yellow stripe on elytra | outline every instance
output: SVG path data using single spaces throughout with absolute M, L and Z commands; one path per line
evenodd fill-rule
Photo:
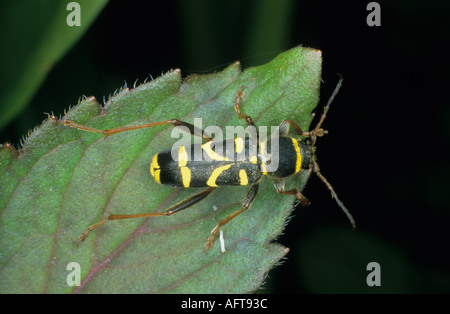
M 154 177 L 156 182 L 161 184 L 160 175 L 161 169 L 160 171 L 159 169 L 154 172 Z
M 182 182 L 184 187 L 187 188 L 190 186 L 191 178 L 191 172 L 189 168 L 184 166 L 180 168 L 182 178 Z
M 185 148 L 185 146 L 181 145 L 178 151 L 178 165 L 179 167 L 183 167 L 186 166 L 188 160 L 188 156 L 187 152 Z
M 216 181 L 219 175 L 224 171 L 230 168 L 231 166 L 231 164 L 223 166 L 214 169 L 207 182 L 207 185 L 213 187 L 217 187 Z
M 211 141 L 208 142 L 202 145 L 202 148 L 206 153 L 212 160 L 221 161 L 229 161 L 229 159 L 225 157 L 218 154 L 212 150 L 211 146 L 213 142 Z
M 152 159 L 152 161 L 150 165 L 150 172 L 151 174 L 155 179 L 158 183 L 162 183 L 160 181 L 160 168 L 157 160 L 158 158 L 158 154 L 156 154 Z
M 244 143 L 243 138 L 239 137 L 238 137 L 234 139 L 235 145 L 235 149 L 236 153 L 241 153 L 243 151 L 244 147 Z
M 178 151 L 178 165 L 180 169 L 182 180 L 183 185 L 186 189 L 190 186 L 191 178 L 191 173 L 190 168 L 186 167 L 188 160 L 188 155 L 186 149 L 184 145 L 181 145 Z
M 297 155 L 296 162 L 296 168 L 295 172 L 296 172 L 300 171 L 301 167 L 302 157 L 299 145 L 297 140 L 293 138 L 292 139 L 293 145 L 295 149 Z
M 248 185 L 248 178 L 247 174 L 245 170 L 242 169 L 239 171 L 240 185 Z

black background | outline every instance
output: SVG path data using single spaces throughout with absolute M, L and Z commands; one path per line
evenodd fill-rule
M 300 45 L 320 49 L 323 53 L 323 82 L 320 102 L 325 103 L 337 83 L 337 73 L 344 74 L 344 84 L 324 125 L 331 133 L 320 141 L 318 151 L 321 168 L 357 221 L 357 233 L 367 234 L 399 253 L 412 270 L 406 273 L 411 285 L 400 284 L 399 290 L 392 289 L 387 292 L 450 292 L 449 220 L 450 216 L 449 177 L 450 106 L 448 92 L 448 55 L 450 3 L 445 1 L 377 1 L 381 6 L 381 27 L 369 27 L 366 22 L 368 1 L 291 1 L 292 7 L 287 14 L 268 16 L 265 25 L 267 32 L 275 31 L 279 23 L 288 25 L 282 33 L 266 37 L 276 40 L 266 41 L 255 36 L 256 15 L 260 1 L 114 1 L 109 3 L 87 33 L 53 69 L 25 112 L 0 134 L 0 142 L 18 143 L 21 137 L 45 118 L 44 112 L 63 113 L 64 108 L 76 104 L 81 95 L 94 95 L 100 100 L 112 93 L 126 81 L 130 87 L 137 80 L 141 82 L 150 75 L 155 77 L 173 68 L 181 68 L 183 75 L 218 71 L 229 63 L 240 60 L 243 68 L 267 62 L 284 50 Z M 351 228 L 319 180 L 314 177 L 303 192 L 313 203 L 308 209 L 298 207 L 284 234 L 276 241 L 292 249 L 284 263 L 270 272 L 262 293 L 333 292 L 348 292 L 323 288 L 313 288 L 303 281 L 304 274 L 297 265 L 307 250 L 302 248 L 303 242 L 318 231 L 326 233 L 327 228 Z M 359 271 L 366 277 L 365 265 L 373 260 L 368 260 Z M 356 289 L 349 292 L 368 292 Z M 279 1 L 272 1 L 274 8 Z

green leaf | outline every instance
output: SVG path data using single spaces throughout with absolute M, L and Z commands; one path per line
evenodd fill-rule
M 251 208 L 222 228 L 227 252 L 223 254 L 218 240 L 208 253 L 203 252 L 204 244 L 218 221 L 240 208 L 248 187 L 219 187 L 205 200 L 186 210 L 171 216 L 110 221 L 95 230 L 79 245 L 74 244 L 78 237 L 89 226 L 111 213 L 119 214 L 161 212 L 171 205 L 203 189 L 176 189 L 157 184 L 149 173 L 149 164 L 153 154 L 170 148 L 178 139 L 171 138 L 172 127 L 166 125 L 112 135 L 108 137 L 63 126 L 60 121 L 47 119 L 26 140 L 19 154 L 11 145 L 0 150 L 0 249 L 0 293 L 34 292 L 53 293 L 74 292 L 97 293 L 241 293 L 254 291 L 261 285 L 267 272 L 288 252 L 287 248 L 272 242 L 282 232 L 286 220 L 292 210 L 293 198 L 278 194 L 267 178 L 262 179 L 259 194 Z M 283 53 L 267 64 L 241 71 L 239 63 L 232 64 L 221 72 L 207 75 L 192 75 L 182 81 L 179 70 L 172 71 L 154 80 L 132 89 L 124 88 L 117 93 L 101 109 L 94 97 L 86 98 L 66 113 L 65 119 L 100 129 L 139 124 L 176 118 L 193 123 L 195 118 L 201 117 L 205 129 L 208 125 L 227 126 L 245 126 L 245 121 L 238 119 L 233 105 L 239 88 L 244 87 L 245 95 L 241 104 L 243 112 L 253 117 L 258 126 L 277 126 L 285 118 L 294 119 L 304 129 L 308 129 L 312 112 L 318 103 L 321 71 L 321 51 L 299 47 Z M 81 285 L 77 287 L 67 286 L 66 278 L 72 273 L 66 266 L 72 262 L 79 263 L 81 270 Z M 303 173 L 288 184 L 301 189 L 309 176 Z
M 68 1 L 41 0 L 37 1 L 22 1 L 1 1 L 0 6 L 0 37 L 3 43 L 8 43 L 7 47 L 0 49 L 0 105 L 0 129 L 2 129 L 24 109 L 56 62 L 71 48 L 90 26 L 108 0 L 79 0 L 81 11 L 81 25 L 69 27 L 66 21 L 67 17 L 73 10 L 67 10 Z

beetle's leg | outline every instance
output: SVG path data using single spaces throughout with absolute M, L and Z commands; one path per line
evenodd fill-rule
M 253 120 L 251 117 L 241 112 L 241 108 L 240 104 L 243 96 L 244 96 L 245 92 L 243 90 L 244 86 L 240 86 L 242 87 L 238 90 L 237 95 L 235 99 L 235 104 L 234 106 L 237 113 L 239 119 L 243 119 L 245 120 L 248 127 L 251 126 L 253 127 L 254 134 L 256 134 L 256 140 L 253 135 L 249 138 L 256 141 L 251 144 L 251 145 L 259 143 L 259 133 Z
M 313 130 L 305 132 L 293 121 L 289 119 L 284 120 L 280 125 L 280 134 L 287 135 L 288 130 L 290 125 L 292 125 L 298 134 L 298 135 L 308 137 L 314 137 L 313 145 L 316 137 L 321 137 L 329 132 L 321 128 L 322 125 L 325 119 L 331 104 L 339 91 L 342 85 L 343 81 L 343 77 L 339 73 L 340 79 L 336 87 L 329 99 L 324 109 L 319 121 Z
M 246 210 L 250 207 L 256 196 L 258 191 L 259 184 L 254 184 L 250 190 L 248 192 L 246 196 L 241 209 L 233 213 L 227 217 L 219 221 L 215 228 L 211 231 L 211 235 L 208 239 L 205 245 L 205 252 L 206 252 L 213 247 L 216 236 L 221 227 Z
M 302 130 L 293 120 L 289 119 L 284 119 L 286 120 L 283 120 L 279 127 L 280 133 L 280 135 L 285 136 L 289 135 L 288 134 L 289 129 L 289 125 L 292 125 L 298 134 L 298 135 L 303 136 L 304 134 L 304 132 Z
M 301 206 L 309 206 L 310 204 L 309 200 L 304 196 L 297 190 L 293 189 L 286 191 L 285 190 L 284 180 L 273 180 L 274 185 L 278 193 L 284 194 L 287 195 L 295 195 L 296 199 L 303 205 Z M 313 169 L 308 170 L 311 172 L 312 170 Z
M 211 187 L 172 206 L 164 212 L 151 213 L 131 214 L 118 215 L 114 214 L 109 215 L 108 217 L 95 224 L 91 225 L 79 238 L 78 242 L 83 241 L 87 237 L 90 232 L 108 221 L 113 220 L 127 219 L 136 218 L 142 218 L 156 216 L 169 216 L 175 213 L 185 209 L 199 202 L 208 196 L 216 187 Z
M 304 206 L 309 206 L 310 204 L 309 200 L 299 192 L 295 189 L 291 189 L 293 190 L 283 191 L 279 191 L 279 193 L 287 195 L 295 195 L 296 199 L 299 200 L 303 207 Z
M 177 119 L 173 119 L 169 120 L 150 123 L 141 125 L 127 126 L 104 130 L 100 130 L 81 125 L 71 121 L 67 120 L 62 121 L 64 125 L 75 128 L 85 131 L 97 133 L 102 134 L 106 136 L 110 136 L 110 135 L 128 131 L 146 128 L 162 125 L 168 124 L 172 124 L 174 127 L 181 126 L 187 127 L 191 135 L 197 136 L 201 137 L 207 141 L 210 141 L 211 139 L 210 135 L 206 133 L 201 129 L 190 123 L 185 122 Z
M 241 110 L 240 104 L 243 96 L 244 96 L 245 92 L 243 91 L 243 87 L 242 87 L 238 90 L 237 95 L 235 100 L 235 104 L 234 106 L 237 113 L 239 119 L 245 119 L 245 120 L 248 126 L 249 125 L 255 126 L 255 125 L 252 118 L 251 117 L 247 115 L 242 113 Z
M 309 137 L 312 135 L 318 136 L 320 137 L 328 133 L 328 131 L 317 127 L 311 131 L 306 131 L 308 132 L 302 131 L 302 130 L 299 125 L 294 122 L 294 121 L 290 119 L 287 119 L 283 120 L 279 127 L 280 133 L 280 135 L 285 136 L 287 135 L 289 129 L 289 125 L 292 125 L 299 136 L 302 136 Z

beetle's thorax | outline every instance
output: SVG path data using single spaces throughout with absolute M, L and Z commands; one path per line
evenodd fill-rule
M 262 165 L 262 170 L 263 174 L 277 178 L 282 178 L 290 176 L 298 172 L 303 169 L 309 169 L 312 161 L 312 151 L 310 145 L 300 140 L 286 136 L 282 136 L 278 137 L 274 137 L 267 141 L 260 143 L 260 148 L 259 155 Z

